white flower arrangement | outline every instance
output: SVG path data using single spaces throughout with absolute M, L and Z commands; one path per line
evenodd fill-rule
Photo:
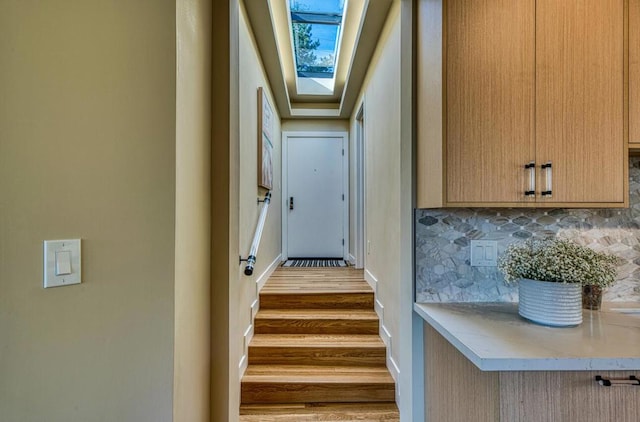
M 498 261 L 498 269 L 503 273 L 506 284 L 513 284 L 519 279 L 524 278 L 542 281 L 569 283 L 579 283 L 583 285 L 596 285 L 604 288 L 616 281 L 616 257 L 595 251 L 589 248 L 567 240 L 553 238 L 549 240 L 530 240 L 510 245 Z

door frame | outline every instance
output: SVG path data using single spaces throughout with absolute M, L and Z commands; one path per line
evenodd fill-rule
M 289 138 L 341 138 L 343 154 L 342 157 L 342 187 L 344 196 L 343 205 L 343 225 L 342 229 L 344 242 L 342 250 L 344 260 L 348 260 L 349 248 L 349 164 L 348 137 L 348 132 L 340 131 L 283 131 L 282 134 L 282 223 L 282 260 L 288 259 L 288 200 L 289 196 L 288 191 L 288 148 Z
M 355 139 L 355 202 L 354 206 L 355 224 L 354 230 L 355 238 L 354 246 L 355 262 L 355 268 L 361 269 L 365 267 L 365 259 L 366 255 L 365 250 L 366 211 L 365 206 L 366 182 L 365 173 L 366 175 L 365 148 L 365 126 L 364 101 L 357 110 L 355 121 L 356 132 Z

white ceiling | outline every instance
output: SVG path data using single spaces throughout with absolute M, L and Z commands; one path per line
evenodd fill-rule
M 295 68 L 289 23 L 287 0 L 244 0 L 245 7 L 278 109 L 282 118 L 348 118 L 351 114 L 388 12 L 393 0 L 346 0 L 342 32 L 342 39 L 335 72 L 335 88 L 333 93 L 328 95 L 301 95 L 297 92 Z

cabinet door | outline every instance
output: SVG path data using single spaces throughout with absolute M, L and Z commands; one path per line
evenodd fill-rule
M 461 203 L 526 202 L 524 192 L 529 184 L 524 165 L 535 158 L 534 138 L 535 4 L 535 0 L 448 0 L 446 4 L 445 60 L 446 84 L 446 145 L 446 202 L 451 206 Z
M 629 33 L 628 37 L 629 55 L 629 142 L 635 148 L 640 147 L 640 0 L 629 0 L 629 18 L 628 29 Z
M 538 165 L 548 162 L 552 162 L 552 198 L 538 197 L 538 202 L 571 203 L 611 203 L 624 201 L 625 154 L 623 130 L 624 126 L 624 50 L 624 0 L 537 0 L 536 31 L 536 156 Z M 545 190 L 546 174 L 538 167 L 538 191 Z

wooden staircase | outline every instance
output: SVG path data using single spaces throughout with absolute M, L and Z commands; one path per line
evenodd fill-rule
M 379 322 L 373 306 L 373 292 L 364 280 L 362 271 L 349 268 L 279 268 L 268 281 L 260 294 L 260 308 L 254 322 L 255 335 L 249 345 L 248 367 L 242 380 L 240 418 L 242 422 L 259 421 L 399 421 L 399 415 L 395 402 L 395 384 L 386 367 L 386 348 L 378 334 Z

